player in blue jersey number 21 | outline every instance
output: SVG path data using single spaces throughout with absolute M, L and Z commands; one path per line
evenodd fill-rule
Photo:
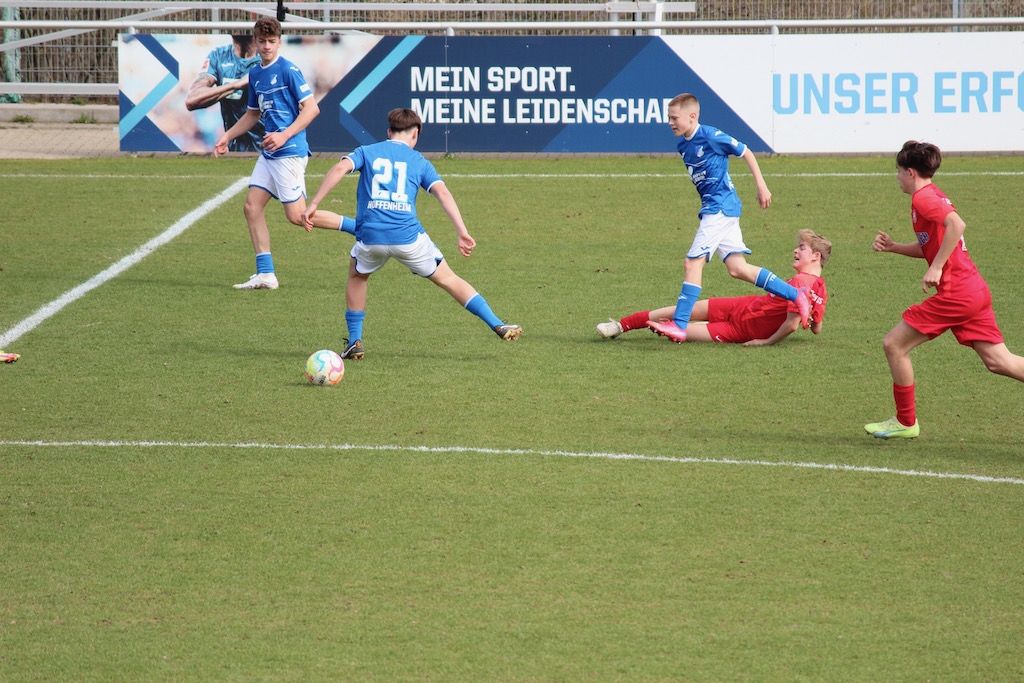
M 476 244 L 468 231 L 454 198 L 431 163 L 415 150 L 423 123 L 415 111 L 407 109 L 393 109 L 388 116 L 388 140 L 359 147 L 331 168 L 301 217 L 307 228 L 314 226 L 319 204 L 344 176 L 354 171 L 360 172 L 357 191 L 356 242 L 352 250 L 346 292 L 346 319 L 349 335 L 342 358 L 361 359 L 364 354 L 362 331 L 367 298 L 368 278 L 393 257 L 418 275 L 428 279 L 446 291 L 469 311 L 479 317 L 505 341 L 516 341 L 523 331 L 520 326 L 505 323 L 494 314 L 487 302 L 471 285 L 453 272 L 441 252 L 426 233 L 417 216 L 416 199 L 420 187 L 436 197 L 456 230 L 459 250 L 466 257 L 470 256 Z

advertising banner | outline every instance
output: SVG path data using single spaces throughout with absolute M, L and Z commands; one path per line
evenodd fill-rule
M 855 153 L 892 152 L 910 138 L 934 142 L 945 151 L 995 152 L 1024 151 L 1024 32 L 994 32 L 990 33 L 941 33 L 686 37 L 665 37 L 672 49 L 762 137 L 773 151 L 784 153 Z
M 310 147 L 317 152 L 346 153 L 358 145 L 386 138 L 386 113 L 394 107 L 411 107 L 425 122 L 418 149 L 425 152 L 664 153 L 676 148 L 666 121 L 667 102 L 679 92 L 695 93 L 701 102 L 701 120 L 733 135 L 756 152 L 801 153 L 889 153 L 911 138 L 932 140 L 948 151 L 1012 151 L 1021 149 L 1024 126 L 1024 73 L 1017 57 L 1024 53 L 1024 37 L 1019 33 L 986 33 L 624 37 L 385 37 L 365 35 L 286 37 L 280 54 L 298 65 L 313 88 L 322 113 L 307 130 Z M 231 61 L 231 35 L 121 35 L 119 55 L 122 151 L 209 152 L 224 128 L 230 99 L 190 112 L 185 104 L 192 81 L 216 59 Z M 245 101 L 244 89 L 231 95 L 236 105 Z

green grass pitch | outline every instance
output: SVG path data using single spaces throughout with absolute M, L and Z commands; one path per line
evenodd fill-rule
M 242 213 L 243 192 L 193 222 L 182 234 L 5 345 L 23 358 L 0 368 L 0 681 L 190 681 L 1019 680 L 1024 678 L 1024 385 L 988 373 L 974 353 L 947 335 L 914 351 L 921 438 L 889 443 L 865 436 L 862 426 L 895 412 L 881 341 L 906 306 L 922 299 L 923 262 L 870 251 L 876 230 L 910 241 L 909 199 L 897 189 L 893 157 L 880 158 L 764 158 L 760 163 L 774 196 L 771 208 L 759 211 L 745 165 L 734 166 L 750 260 L 788 278 L 797 229 L 811 227 L 835 242 L 825 273 L 831 298 L 822 335 L 799 332 L 777 346 L 676 345 L 643 331 L 601 341 L 594 324 L 674 301 L 682 278 L 682 259 L 696 228 L 697 198 L 681 164 L 674 158 L 439 159 L 436 163 L 460 205 L 478 250 L 464 259 L 437 201 L 421 194 L 420 217 L 453 266 L 486 297 L 498 315 L 526 330 L 518 343 L 504 343 L 439 289 L 392 263 L 370 280 L 363 362 L 350 362 L 338 387 L 313 387 L 302 374 L 311 351 L 342 346 L 349 235 L 291 227 L 273 202 L 268 211 L 280 290 L 247 292 L 230 288 L 253 273 L 253 256 Z M 0 336 L 153 239 L 251 172 L 251 159 L 124 158 L 68 161 L 0 161 Z M 996 313 L 1011 351 L 1024 353 L 1023 217 L 1018 200 L 1024 157 L 948 157 L 936 178 L 967 222 L 966 243 L 993 291 Z M 706 296 L 756 293 L 714 261 L 704 270 Z M 352 215 L 356 180 L 346 179 L 322 207 Z M 310 194 L 334 160 L 315 158 L 306 175 Z

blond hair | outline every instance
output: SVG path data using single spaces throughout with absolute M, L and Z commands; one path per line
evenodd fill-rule
M 829 259 L 831 254 L 832 244 L 829 239 L 809 229 L 802 229 L 798 231 L 798 244 L 806 244 L 812 251 L 820 254 L 820 261 L 821 267 L 825 265 Z

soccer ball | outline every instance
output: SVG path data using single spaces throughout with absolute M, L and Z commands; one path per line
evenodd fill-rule
M 336 385 L 341 381 L 344 375 L 344 361 L 334 350 L 318 350 L 309 357 L 306 364 L 305 375 L 311 383 L 318 385 Z

